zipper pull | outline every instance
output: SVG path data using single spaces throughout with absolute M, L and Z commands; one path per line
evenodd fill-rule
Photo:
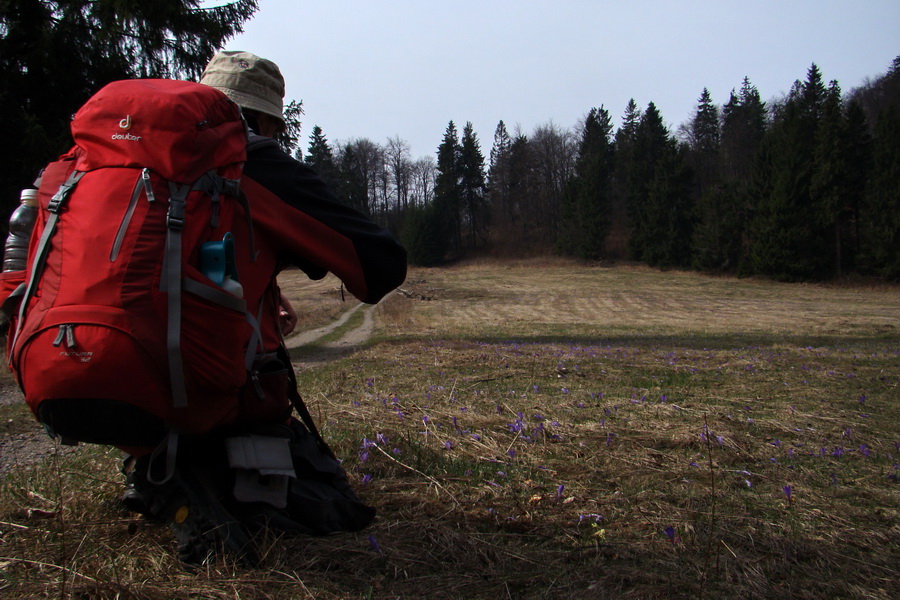
M 71 349 L 76 347 L 76 340 L 74 334 L 74 324 L 61 324 L 59 327 L 58 333 L 52 344 L 54 347 L 58 347 L 62 345 L 64 341 L 67 348 Z
M 149 170 L 148 168 L 144 168 L 141 173 L 141 177 L 146 194 L 149 202 L 154 202 L 155 198 L 152 187 Z

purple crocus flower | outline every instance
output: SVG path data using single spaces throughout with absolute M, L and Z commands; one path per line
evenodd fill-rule
M 374 535 L 369 535 L 368 540 L 370 544 L 370 548 L 374 551 L 378 553 L 383 555 L 384 553 L 380 547 L 376 538 Z
M 675 532 L 676 534 L 674 527 L 670 525 L 665 528 L 664 532 L 665 534 L 673 545 L 675 544 Z
M 782 489 L 789 503 L 792 503 L 793 499 L 792 498 L 792 486 L 790 485 L 785 485 Z

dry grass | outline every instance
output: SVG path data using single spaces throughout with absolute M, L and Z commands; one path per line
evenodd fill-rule
M 119 512 L 115 453 L 89 448 L 8 475 L 0 490 L 0 595 L 108 598 L 653 598 L 692 597 L 890 598 L 896 593 L 900 560 L 900 410 L 897 399 L 900 376 L 900 296 L 896 287 L 800 286 L 659 272 L 636 267 L 592 268 L 559 261 L 526 261 L 413 271 L 403 291 L 379 306 L 377 339 L 369 347 L 335 363 L 302 370 L 301 388 L 364 498 L 380 510 L 376 523 L 361 534 L 264 541 L 264 568 L 247 572 L 224 563 L 187 574 L 173 560 L 168 532 Z M 329 311 L 306 313 L 309 328 L 342 312 L 334 279 L 307 286 L 294 277 L 283 283 L 298 307 L 314 307 L 325 297 Z

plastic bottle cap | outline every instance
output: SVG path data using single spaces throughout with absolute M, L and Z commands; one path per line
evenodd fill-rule
M 38 190 L 33 188 L 29 188 L 21 191 L 20 200 L 21 204 L 32 206 L 38 206 Z

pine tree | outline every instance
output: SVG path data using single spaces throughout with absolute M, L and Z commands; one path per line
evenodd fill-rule
M 845 247 L 849 236 L 850 198 L 852 194 L 848 160 L 849 126 L 843 112 L 841 90 L 836 81 L 832 81 L 822 105 L 820 119 L 816 131 L 813 174 L 810 184 L 810 200 L 824 235 L 830 237 L 831 254 L 833 262 L 832 273 L 839 278 L 844 273 Z
M 475 248 L 481 245 L 486 237 L 489 211 L 486 195 L 486 177 L 484 167 L 484 159 L 477 136 L 471 122 L 467 122 L 463 130 L 459 156 L 460 190 L 462 205 L 465 211 L 468 228 L 468 237 L 471 247 Z
M 752 178 L 754 159 L 765 134 L 767 125 L 766 106 L 761 100 L 758 91 L 745 76 L 739 93 L 732 92 L 728 103 L 722 109 L 722 127 L 720 143 L 721 153 L 720 161 L 722 178 L 741 186 L 746 186 Z
M 866 202 L 867 206 L 861 216 L 861 242 L 862 265 L 865 271 L 875 273 L 893 280 L 900 280 L 900 146 L 897 142 L 900 137 L 900 108 L 892 106 L 880 113 L 872 142 L 872 163 L 871 182 Z
M 845 151 L 845 158 L 847 165 L 847 176 L 846 190 L 848 195 L 845 209 L 849 212 L 846 239 L 846 247 L 850 255 L 845 262 L 855 270 L 861 245 L 860 234 L 861 211 L 864 210 L 870 182 L 870 174 L 872 170 L 872 159 L 871 152 L 872 138 L 863 107 L 857 100 L 851 99 L 847 104 L 846 112 L 847 130 L 847 137 Z
M 814 63 L 807 73 L 807 82 L 797 82 L 783 106 L 778 109 L 775 120 L 764 141 L 764 152 L 758 175 L 758 201 L 751 224 L 750 256 L 756 272 L 784 280 L 801 280 L 820 279 L 829 274 L 832 253 L 828 252 L 830 236 L 824 232 L 822 214 L 811 192 L 812 179 L 815 168 L 815 153 L 817 133 L 825 105 L 826 93 L 818 67 Z
M 3 116 L 0 134 L 7 141 L 0 153 L 0 198 L 8 211 L 18 201 L 18 189 L 32 182 L 39 168 L 70 146 L 69 126 L 71 115 L 99 88 L 113 80 L 140 77 L 197 77 L 215 51 L 241 30 L 242 26 L 257 10 L 257 0 L 237 0 L 218 7 L 199 8 L 195 0 L 174 0 L 166 2 L 123 2 L 116 0 L 18 0 L 0 3 L 0 112 Z
M 643 114 L 635 135 L 635 162 L 629 191 L 631 228 L 629 246 L 633 257 L 655 266 L 680 266 L 689 261 L 692 230 L 692 218 L 689 197 L 689 181 L 684 163 L 684 157 L 669 134 L 655 105 L 651 102 Z
M 511 180 L 510 163 L 512 144 L 512 140 L 502 119 L 496 127 L 492 149 L 491 148 L 487 183 L 489 204 L 494 218 L 494 222 L 500 221 L 505 225 L 512 224 L 514 216 L 511 210 L 510 196 L 511 192 Z
M 615 151 L 615 161 L 612 182 L 611 223 L 610 241 L 607 245 L 611 258 L 620 258 L 631 254 L 630 243 L 632 216 L 632 199 L 631 192 L 637 167 L 636 144 L 637 129 L 642 115 L 633 98 L 627 104 L 620 128 L 616 132 L 614 141 Z
M 509 188 L 508 211 L 510 222 L 518 225 L 521 229 L 521 239 L 530 241 L 529 207 L 535 186 L 536 159 L 528 137 L 518 132 L 513 138 L 510 146 L 509 159 Z
M 728 102 L 723 106 L 720 145 L 719 170 L 721 185 L 712 195 L 701 200 L 700 214 L 704 215 L 695 236 L 699 236 L 695 241 L 695 266 L 702 269 L 747 271 L 748 267 L 747 257 L 748 253 L 747 224 L 751 217 L 756 203 L 756 195 L 753 189 L 754 166 L 768 125 L 766 104 L 762 102 L 757 88 L 745 76 L 739 92 L 732 91 Z
M 718 107 L 713 103 L 708 89 L 704 88 L 698 103 L 697 109 L 691 123 L 689 144 L 692 166 L 695 174 L 696 186 L 696 196 L 700 197 L 718 183 L 719 176 L 718 161 L 720 145 L 719 114 Z
M 460 156 L 461 152 L 457 130 L 452 119 L 448 125 L 437 153 L 437 173 L 435 181 L 434 200 L 434 209 L 442 225 L 440 230 L 444 232 L 443 236 L 447 241 L 447 247 L 454 257 L 458 257 L 462 251 L 462 206 Z
M 608 112 L 601 105 L 600 109 L 592 108 L 585 118 L 575 166 L 575 173 L 567 188 L 563 199 L 562 224 L 558 239 L 558 247 L 562 252 L 590 260 L 598 260 L 604 256 L 604 245 L 611 226 L 611 183 L 613 162 L 612 125 Z
M 324 133 L 320 126 L 315 125 L 311 134 L 307 153 L 304 162 L 310 166 L 329 184 L 334 184 L 336 177 L 336 169 L 335 162 L 332 150 Z
M 697 269 L 717 271 L 735 269 L 739 260 L 741 239 L 740 196 L 733 181 L 728 181 L 723 175 L 722 160 L 724 156 L 718 109 L 713 103 L 708 89 L 704 88 L 698 103 L 698 107 L 688 129 L 689 155 L 694 175 L 694 198 L 697 221 L 693 229 L 692 250 L 692 265 Z M 732 133 L 736 125 L 735 118 L 740 109 L 740 102 L 733 91 L 726 109 Z

